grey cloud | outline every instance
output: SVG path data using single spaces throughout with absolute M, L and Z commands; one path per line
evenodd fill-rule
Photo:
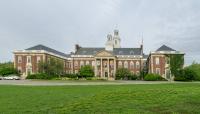
M 61 51 L 67 53 L 73 50 L 75 42 L 84 46 L 99 47 L 103 47 L 105 43 L 107 34 L 112 32 L 114 28 L 119 28 L 123 47 L 138 47 L 143 35 L 144 39 L 144 43 L 145 51 L 148 55 L 149 51 L 153 51 L 163 44 L 166 44 L 177 50 L 182 51 L 186 53 L 186 63 L 189 64 L 194 60 L 200 62 L 199 50 L 200 36 L 199 32 L 200 28 L 200 1 L 196 0 L 151 0 L 96 0 L 58 0 L 60 1 L 50 0 L 2 0 L 0 3 L 0 53 L 1 51 L 0 60 L 1 62 L 5 61 L 12 60 L 12 51 L 16 49 L 23 49 L 39 44 L 43 44 Z

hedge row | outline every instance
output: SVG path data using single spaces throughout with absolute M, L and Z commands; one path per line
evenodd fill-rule
M 145 81 L 166 81 L 166 79 L 165 79 L 159 75 L 157 74 L 147 74 L 144 78 Z

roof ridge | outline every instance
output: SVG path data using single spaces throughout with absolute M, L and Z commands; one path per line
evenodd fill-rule
M 71 54 L 67 54 L 60 51 L 54 49 L 41 44 L 38 44 L 38 45 L 25 49 L 26 50 L 44 50 L 58 55 L 66 57 L 70 55 Z

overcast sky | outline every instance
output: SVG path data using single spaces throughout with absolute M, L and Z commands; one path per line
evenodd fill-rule
M 200 0 L 0 0 L 0 62 L 11 61 L 13 60 L 13 56 L 12 52 L 15 50 L 20 50 L 28 48 L 38 44 L 42 44 L 62 52 L 69 53 L 74 50 L 74 44 L 78 43 L 84 47 L 104 47 L 106 40 L 107 33 L 112 33 L 115 28 L 119 29 L 122 43 L 121 42 L 122 47 L 139 47 L 143 36 L 144 42 L 144 48 L 146 55 L 158 48 L 162 45 L 165 44 L 172 48 L 186 53 L 185 59 L 187 65 L 195 61 L 200 62 Z

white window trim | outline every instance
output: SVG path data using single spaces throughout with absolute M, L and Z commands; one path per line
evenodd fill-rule
M 156 68 L 156 74 L 159 74 L 160 76 L 160 68 Z M 157 71 L 158 71 L 158 72 L 157 73 Z

